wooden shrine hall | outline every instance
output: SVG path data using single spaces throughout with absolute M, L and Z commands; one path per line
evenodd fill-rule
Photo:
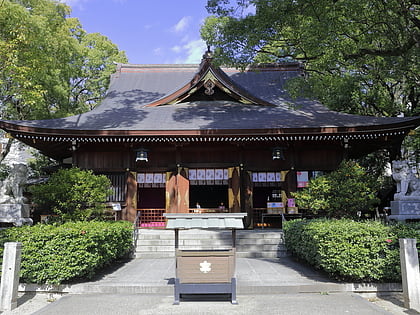
M 241 71 L 231 68 L 220 68 L 213 65 L 210 51 L 206 52 L 200 65 L 145 65 L 119 64 L 112 78 L 106 97 L 95 109 L 79 115 L 58 119 L 27 121 L 0 121 L 0 127 L 13 137 L 59 161 L 106 175 L 111 179 L 114 193 L 109 202 L 121 204 L 121 219 L 133 221 L 139 211 L 143 227 L 162 227 L 165 213 L 212 212 L 246 212 L 247 227 L 254 227 L 271 206 L 280 206 L 287 212 L 287 199 L 293 191 L 305 186 L 311 176 L 335 169 L 343 159 L 359 157 L 379 149 L 387 149 L 396 154 L 405 136 L 420 124 L 420 117 L 405 118 L 397 117 L 388 118 L 352 115 L 332 111 L 315 101 L 304 99 L 291 99 L 284 90 L 285 81 L 303 73 L 299 63 L 270 64 L 253 66 Z

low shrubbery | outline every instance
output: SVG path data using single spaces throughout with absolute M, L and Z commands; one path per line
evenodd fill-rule
M 342 162 L 338 169 L 328 174 L 311 179 L 306 187 L 301 191 L 292 193 L 299 208 L 307 209 L 312 212 L 317 213 L 321 211 L 325 213 L 327 217 L 334 218 L 349 218 L 353 219 L 358 218 L 362 211 L 373 211 L 375 207 L 380 201 L 377 197 L 378 185 L 377 179 L 366 172 L 366 170 L 354 161 L 348 160 Z
M 126 255 L 132 248 L 132 224 L 126 221 L 112 222 L 93 222 L 70 222 L 60 225 L 51 225 L 39 224 L 31 227 L 27 226 L 3 230 L 0 234 L 1 247 L 0 257 L 2 257 L 3 245 L 4 241 L 22 242 L 21 281 L 29 283 L 48 284 L 59 284 L 81 278 L 91 278 L 97 270 Z
M 31 186 L 30 191 L 32 195 L 32 199 L 37 209 L 46 211 L 50 210 L 59 215 L 61 221 L 87 221 L 96 218 L 101 218 L 106 207 L 106 199 L 112 193 L 110 180 L 104 175 L 96 175 L 90 170 L 82 170 L 78 168 L 72 168 L 70 169 L 62 169 L 51 175 L 46 183 Z
M 416 238 L 420 241 L 420 224 L 400 224 L 387 226 L 375 221 L 356 222 L 351 220 L 334 220 L 320 219 L 318 220 L 302 220 L 287 222 L 284 227 L 286 246 L 292 254 L 317 268 L 325 271 L 332 277 L 340 280 L 360 282 L 366 281 L 381 282 L 387 281 L 392 282 L 401 282 L 398 238 Z

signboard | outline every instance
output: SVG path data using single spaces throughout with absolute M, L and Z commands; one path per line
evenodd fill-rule
M 121 204 L 117 203 L 113 203 L 112 206 L 113 211 L 121 211 Z
M 309 180 L 308 172 L 306 171 L 298 171 L 297 173 L 296 171 L 297 177 L 297 187 L 300 188 L 307 187 Z

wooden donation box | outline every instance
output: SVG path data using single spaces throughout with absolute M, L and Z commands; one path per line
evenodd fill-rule
M 235 273 L 236 259 L 236 229 L 243 229 L 243 218 L 247 215 L 244 213 L 200 213 L 198 214 L 164 214 L 167 219 L 167 229 L 174 229 L 175 235 L 176 273 L 174 292 L 174 304 L 179 304 L 181 295 L 184 294 L 230 294 L 232 303 L 236 305 L 236 277 Z M 232 232 L 232 247 L 229 249 L 216 249 L 184 250 L 179 248 L 179 230 L 184 230 L 186 229 L 230 229 Z

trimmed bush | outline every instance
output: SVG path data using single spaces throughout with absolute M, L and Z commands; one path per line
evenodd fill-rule
M 401 224 L 389 226 L 385 226 L 378 222 L 373 221 L 357 222 L 348 219 L 336 220 L 318 219 L 320 220 L 301 220 L 286 222 L 284 229 L 287 248 L 293 255 L 326 272 L 333 278 L 346 281 L 365 282 L 401 281 L 398 238 L 415 238 L 420 239 L 420 224 Z
M 66 281 L 68 282 L 80 278 L 90 279 L 99 269 L 124 256 L 132 249 L 132 224 L 126 221 L 110 222 L 70 222 L 59 225 L 51 225 L 39 224 L 31 227 L 26 226 L 4 230 L 0 232 L 1 257 L 5 241 L 21 242 L 23 246 L 22 252 L 21 275 L 21 281 L 28 283 L 49 284 L 59 284 Z
M 70 169 L 62 169 L 51 175 L 47 183 L 35 185 L 30 187 L 30 191 L 33 195 L 32 198 L 37 208 L 44 210 L 50 210 L 59 215 L 62 221 L 85 221 L 102 216 L 105 209 L 106 198 L 112 193 L 110 180 L 104 175 L 96 175 L 90 170 L 82 170 L 78 168 L 72 168 Z
M 354 219 L 358 218 L 358 213 L 364 211 L 372 211 L 379 200 L 376 196 L 377 195 L 378 183 L 375 177 L 368 174 L 365 169 L 355 162 L 350 160 L 347 160 L 342 162 L 338 169 L 326 175 L 311 179 L 306 187 L 302 191 L 291 193 L 295 199 L 298 207 L 308 209 L 316 214 L 320 211 L 324 211 L 329 218 L 345 218 Z

